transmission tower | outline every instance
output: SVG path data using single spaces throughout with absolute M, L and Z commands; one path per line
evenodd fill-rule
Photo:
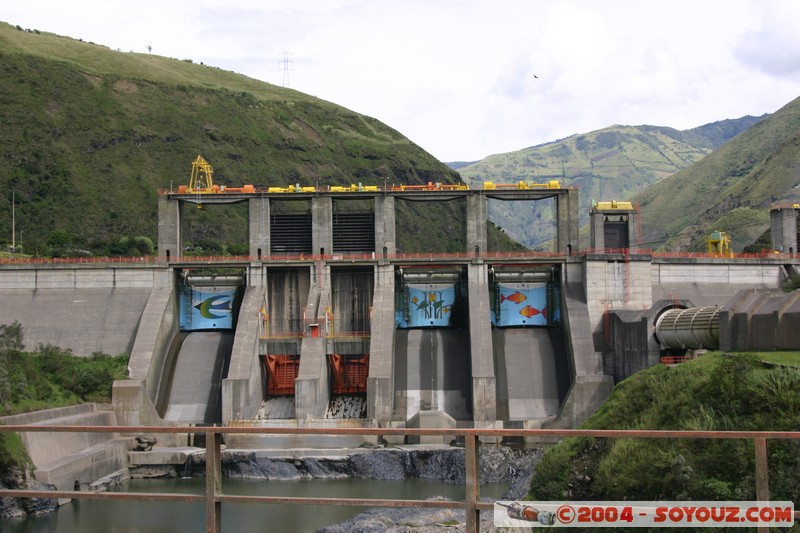
M 292 70 L 293 61 L 294 60 L 290 59 L 291 54 L 287 49 L 282 51 L 283 56 L 278 63 L 282 65 L 281 69 L 283 72 L 283 76 L 282 87 L 290 87 L 290 79 L 289 74 Z

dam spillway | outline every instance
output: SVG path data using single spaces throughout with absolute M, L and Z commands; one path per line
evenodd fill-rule
M 248 203 L 250 214 L 250 257 L 210 260 L 182 256 L 180 205 L 197 197 L 165 194 L 159 197 L 159 260 L 125 267 L 35 266 L 0 269 L 0 289 L 7 306 L 0 310 L 0 321 L 25 320 L 25 344 L 62 341 L 81 354 L 99 350 L 130 353 L 129 381 L 115 383 L 115 413 L 125 424 L 184 423 L 164 419 L 180 349 L 171 348 L 187 318 L 180 308 L 182 274 L 201 269 L 234 268 L 241 273 L 232 325 L 226 326 L 232 338 L 218 383 L 223 424 L 334 424 L 398 427 L 428 423 L 432 413 L 436 424 L 500 428 L 535 427 L 548 423 L 573 428 L 599 405 L 617 380 L 658 360 L 651 334 L 655 318 L 668 306 L 722 306 L 742 290 L 774 289 L 784 277 L 788 259 L 657 258 L 645 251 L 578 250 L 576 191 L 550 188 L 539 190 L 458 190 L 262 195 L 223 198 Z M 394 201 L 439 201 L 444 196 L 466 207 L 466 251 L 457 254 L 403 254 L 396 249 Z M 490 253 L 484 224 L 486 201 L 513 199 L 551 198 L 557 210 L 554 253 Z M 755 297 L 745 297 L 732 320 L 745 322 Z M 602 227 L 602 211 L 592 219 L 599 236 L 617 243 Z M 720 317 L 721 346 L 731 325 Z M 208 376 L 214 376 L 217 359 L 209 357 Z M 280 207 L 299 201 L 299 210 Z M 409 312 L 415 308 L 423 314 L 414 319 Z M 354 210 L 346 205 L 359 194 Z
M 180 342 L 171 373 L 163 414 L 164 421 L 186 424 L 208 425 L 221 422 L 221 382 L 225 375 L 233 341 L 233 332 L 194 331 L 183 337 L 175 337 Z
M 193 269 L 179 272 L 175 277 L 178 321 L 164 358 L 165 363 L 160 378 L 160 387 L 154 403 L 160 416 L 168 423 L 205 425 L 222 423 L 222 405 L 221 384 L 228 370 L 241 297 L 240 292 L 244 281 L 241 276 L 222 276 L 197 274 Z

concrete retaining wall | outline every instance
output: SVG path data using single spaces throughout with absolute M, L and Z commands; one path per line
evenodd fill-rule
M 706 259 L 691 262 L 684 260 L 680 262 L 662 260 L 654 261 L 651 268 L 652 274 L 653 301 L 683 299 L 691 301 L 694 306 L 724 305 L 740 291 L 746 289 L 775 289 L 786 279 L 782 265 L 772 261 L 740 260 L 735 263 L 718 259 Z
M 30 268 L 0 268 L 0 324 L 9 324 L 17 321 L 23 326 L 23 342 L 28 350 L 33 350 L 40 344 L 51 344 L 71 351 L 77 355 L 89 355 L 95 351 L 114 355 L 131 353 L 142 313 L 152 290 L 163 286 L 170 278 L 164 274 L 168 269 L 149 267 L 121 268 L 75 267 Z
M 72 490 L 76 479 L 82 486 L 126 467 L 126 458 L 130 443 L 129 439 L 122 439 L 115 434 L 87 432 L 21 432 L 20 436 L 35 467 L 34 475 L 38 481 L 55 485 L 58 490 Z M 117 422 L 113 412 L 99 409 L 94 403 L 40 411 L 0 418 L 0 424 L 102 426 L 116 425 Z

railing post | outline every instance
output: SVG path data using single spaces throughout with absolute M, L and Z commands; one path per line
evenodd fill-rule
M 756 498 L 759 501 L 770 501 L 770 496 L 768 474 L 767 440 L 763 437 L 754 437 L 755 459 Z M 758 531 L 766 533 L 770 528 L 759 524 Z
M 221 485 L 221 434 L 214 431 L 206 431 L 206 460 L 205 515 L 206 533 L 221 533 L 221 503 L 217 499 L 217 495 L 222 492 Z
M 756 497 L 758 501 L 770 501 L 770 496 L 768 474 L 767 441 L 765 437 L 754 437 L 756 480 Z
M 479 512 L 477 508 L 477 504 L 479 497 L 479 458 L 477 446 L 478 442 L 478 436 L 473 434 L 469 434 L 465 436 L 465 456 L 466 478 L 466 533 L 477 533 L 479 530 Z

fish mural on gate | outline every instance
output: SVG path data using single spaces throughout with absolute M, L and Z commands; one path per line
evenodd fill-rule
M 533 283 L 535 284 L 509 286 L 497 285 L 495 295 L 496 309 L 491 314 L 492 325 L 497 327 L 518 326 L 547 326 L 550 322 L 549 318 L 558 318 L 556 317 L 548 317 L 547 300 L 547 283 Z
M 536 309 L 529 305 L 519 311 L 519 314 L 527 318 L 531 318 L 539 314 L 541 314 L 546 320 L 547 316 L 547 312 L 546 307 L 541 309 Z
M 515 304 L 520 304 L 528 298 L 525 295 L 519 291 L 517 291 L 510 295 L 503 294 L 501 290 L 501 296 L 500 301 L 501 305 L 505 300 L 507 300 Z

